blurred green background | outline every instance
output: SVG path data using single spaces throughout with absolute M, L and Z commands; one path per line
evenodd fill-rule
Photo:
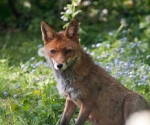
M 85 45 L 89 45 L 93 43 L 102 42 L 107 38 L 107 33 L 116 29 L 122 24 L 120 23 L 125 23 L 125 28 L 130 36 L 130 41 L 136 37 L 141 38 L 147 34 L 144 34 L 144 30 L 150 22 L 150 0 L 81 0 L 76 0 L 76 2 L 81 1 L 75 9 L 83 11 L 75 17 L 81 22 L 81 28 L 87 33 L 81 36 L 82 41 Z M 71 3 L 71 0 L 12 0 L 0 0 L 0 32 L 1 34 L 9 31 L 16 32 L 24 31 L 31 32 L 33 36 L 33 34 L 40 35 L 40 21 L 44 20 L 50 23 L 53 28 L 57 30 L 57 31 L 61 29 L 65 22 L 60 19 L 61 15 L 63 12 L 66 5 Z M 87 34 L 91 34 L 89 36 L 87 40 Z M 0 43 L 3 44 L 5 43 Z

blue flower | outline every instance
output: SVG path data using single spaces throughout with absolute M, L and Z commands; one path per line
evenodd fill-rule
M 4 94 L 4 96 L 8 96 L 8 92 L 5 91 Z
M 20 85 L 18 85 L 14 88 L 17 89 L 21 88 L 20 87 Z

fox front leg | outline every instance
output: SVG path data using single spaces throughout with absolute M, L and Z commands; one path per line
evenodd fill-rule
M 91 105 L 84 104 L 82 103 L 81 105 L 79 114 L 77 119 L 75 125 L 84 125 L 84 124 L 88 118 L 88 116 L 89 116 L 92 109 L 92 105 L 90 104 Z
M 63 115 L 60 122 L 60 125 L 69 125 L 69 123 L 73 115 L 73 113 L 74 113 L 77 106 L 74 104 L 74 102 L 68 99 L 66 99 L 65 107 L 64 110 Z

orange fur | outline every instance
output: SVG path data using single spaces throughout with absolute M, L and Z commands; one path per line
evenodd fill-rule
M 50 64 L 53 69 L 57 82 L 57 86 L 59 93 L 66 97 L 66 103 L 62 118 L 59 125 L 68 125 L 77 105 L 80 109 L 80 111 L 77 119 L 75 125 L 84 125 L 87 119 L 93 125 L 124 125 L 127 118 L 133 113 L 137 111 L 149 109 L 150 108 L 148 102 L 140 95 L 127 89 L 114 78 L 109 75 L 105 70 L 94 63 L 92 59 L 82 48 L 79 41 L 78 30 L 79 29 L 77 20 L 72 20 L 66 30 L 61 32 L 57 33 L 45 22 L 41 23 L 42 36 L 46 53 L 46 57 L 51 64 Z

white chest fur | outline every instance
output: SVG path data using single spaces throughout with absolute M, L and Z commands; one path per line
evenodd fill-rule
M 79 89 L 74 86 L 76 85 L 73 85 L 73 82 L 75 82 L 74 78 L 72 78 L 74 77 L 66 74 L 62 74 L 64 75 L 59 75 L 59 77 L 57 79 L 57 88 L 59 92 L 59 94 L 64 95 L 62 96 L 68 97 L 68 96 L 73 99 L 79 99 L 81 97 L 81 93 Z

